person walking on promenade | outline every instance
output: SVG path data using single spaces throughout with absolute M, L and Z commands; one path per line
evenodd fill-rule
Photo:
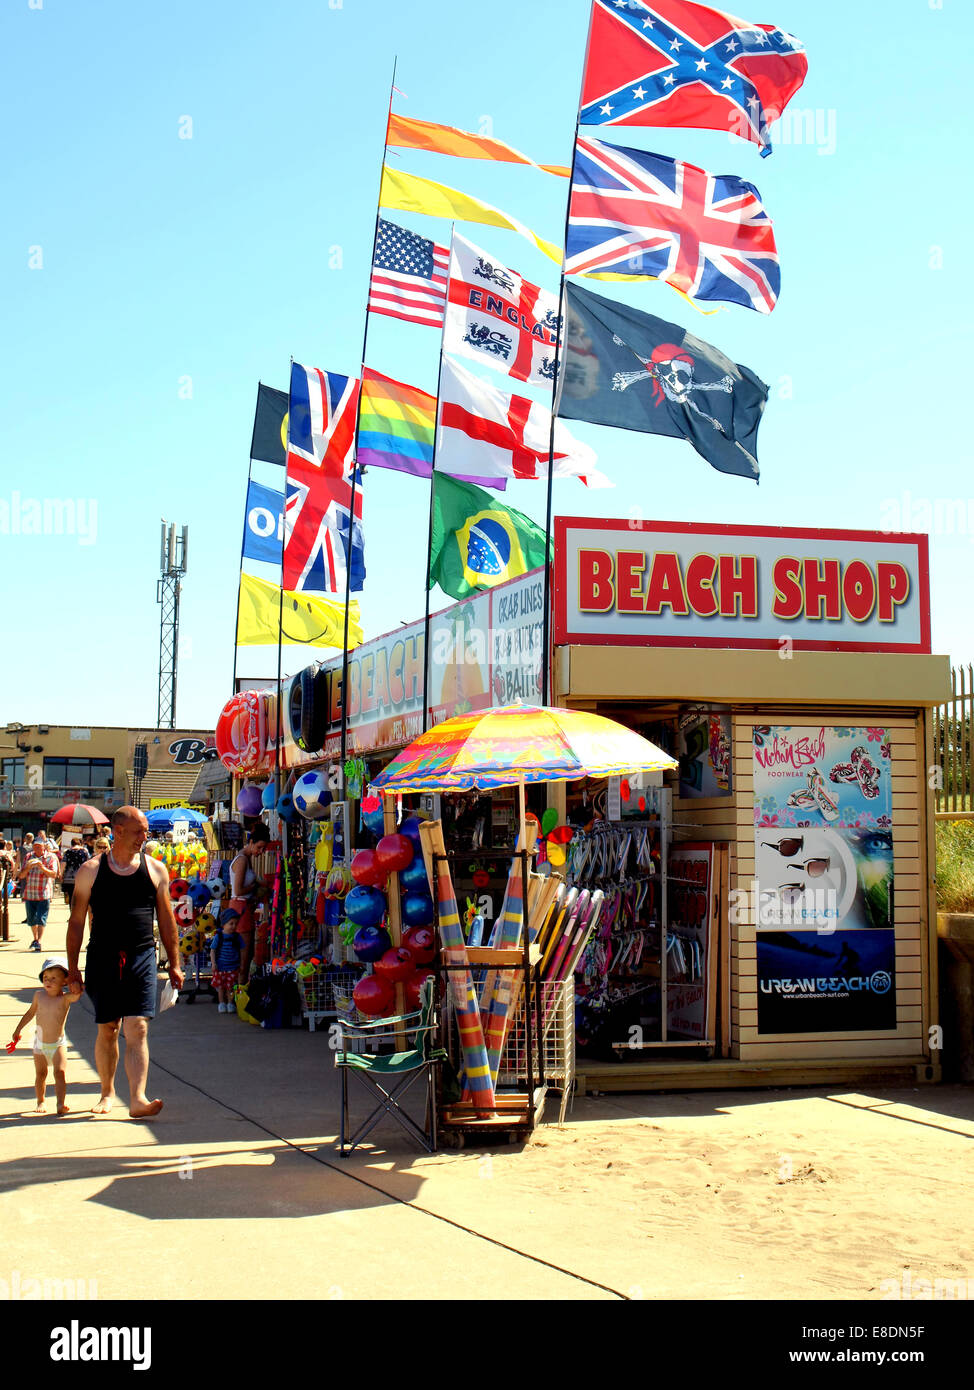
M 258 883 L 257 876 L 252 866 L 253 859 L 266 851 L 270 839 L 267 825 L 258 821 L 249 833 L 247 844 L 231 861 L 230 868 L 231 897 L 228 907 L 238 913 L 236 931 L 242 947 L 237 981 L 242 985 L 247 982 L 254 951 L 255 918 L 254 912 Z
M 30 855 L 18 876 L 23 880 L 23 895 L 27 914 L 26 921 L 33 933 L 33 938 L 28 948 L 39 952 L 44 929 L 47 921 L 54 882 L 58 872 L 58 860 L 46 850 L 46 843 L 39 836 L 32 846 Z
M 181 989 L 185 975 L 179 967 L 178 933 L 169 892 L 168 874 L 164 864 L 146 856 L 143 848 L 149 832 L 145 815 L 134 806 L 122 806 L 112 816 L 113 847 L 81 866 L 77 873 L 66 942 L 69 969 L 68 988 L 83 987 L 92 999 L 98 1030 L 94 1055 L 102 1092 L 93 1114 L 109 1114 L 115 1099 L 115 1076 L 119 1059 L 119 1031 L 126 1042 L 125 1068 L 130 1090 L 129 1116 L 149 1119 L 162 1109 L 163 1101 L 146 1097 L 149 1059 L 148 1022 L 155 1015 L 157 962 L 153 930 L 153 914 L 158 918 L 159 932 L 169 963 L 169 980 L 175 989 Z M 90 906 L 91 928 L 83 982 L 78 963 Z
M 70 908 L 77 872 L 80 868 L 91 856 L 84 844 L 80 842 L 71 846 L 64 852 L 63 863 L 62 886 L 66 906 Z

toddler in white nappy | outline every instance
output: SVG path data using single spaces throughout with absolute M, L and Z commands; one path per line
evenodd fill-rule
M 64 1027 L 70 1006 L 81 997 L 80 990 L 72 994 L 64 992 L 69 968 L 65 959 L 57 957 L 45 960 L 39 976 L 43 988 L 35 992 L 31 1005 L 15 1029 L 13 1040 L 7 1050 L 12 1051 L 19 1041 L 23 1029 L 32 1018 L 36 1019 L 33 1047 L 35 1070 L 36 1115 L 46 1113 L 45 1100 L 48 1068 L 53 1066 L 58 1115 L 70 1112 L 66 1102 L 66 1057 Z

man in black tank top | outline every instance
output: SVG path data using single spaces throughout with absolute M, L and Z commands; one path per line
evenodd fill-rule
M 121 1028 L 126 1042 L 125 1068 L 130 1090 L 129 1114 L 134 1118 L 149 1118 L 161 1111 L 163 1102 L 146 1097 L 149 1058 L 147 1040 L 148 1022 L 155 1014 L 157 962 L 153 932 L 154 913 L 169 963 L 169 979 L 177 990 L 185 978 L 179 967 L 178 933 L 169 892 L 168 872 L 161 862 L 145 856 L 144 846 L 148 833 L 146 817 L 135 806 L 118 809 L 111 818 L 114 845 L 78 869 L 67 933 L 68 987 L 86 990 L 93 1002 L 98 1029 L 95 1056 L 102 1094 L 92 1113 L 108 1114 L 115 1099 L 114 1080 L 119 1058 L 118 1034 Z M 90 907 L 91 925 L 84 981 L 77 966 Z

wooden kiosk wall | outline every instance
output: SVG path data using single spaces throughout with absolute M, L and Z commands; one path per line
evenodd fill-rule
M 929 999 L 926 812 L 927 794 L 923 712 L 886 714 L 858 709 L 805 710 L 762 707 L 732 714 L 733 754 L 732 794 L 726 798 L 682 799 L 674 788 L 673 809 L 674 842 L 697 839 L 725 842 L 732 846 L 730 889 L 747 894 L 746 904 L 726 926 L 730 936 L 731 1056 L 746 1061 L 868 1057 L 924 1057 L 928 1054 Z M 757 724 L 814 724 L 880 725 L 891 731 L 897 1022 L 896 1031 L 817 1034 L 759 1034 L 753 884 L 755 870 L 754 847 L 752 725 Z
M 924 722 L 922 713 L 829 709 L 812 713 L 762 708 L 759 713 L 733 714 L 733 797 L 736 819 L 731 886 L 748 893 L 747 907 L 730 927 L 732 1055 L 744 1061 L 839 1058 L 924 1058 L 928 1056 L 930 973 L 926 816 L 927 798 Z M 891 1031 L 775 1035 L 758 1033 L 756 942 L 751 889 L 755 871 L 754 846 L 752 725 L 814 723 L 883 726 L 891 735 L 895 958 L 896 962 L 896 1029 Z

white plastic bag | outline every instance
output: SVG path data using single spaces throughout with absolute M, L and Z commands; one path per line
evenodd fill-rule
M 178 1002 L 179 994 L 170 980 L 166 980 L 161 992 L 158 1012 L 161 1013 L 172 1007 Z

